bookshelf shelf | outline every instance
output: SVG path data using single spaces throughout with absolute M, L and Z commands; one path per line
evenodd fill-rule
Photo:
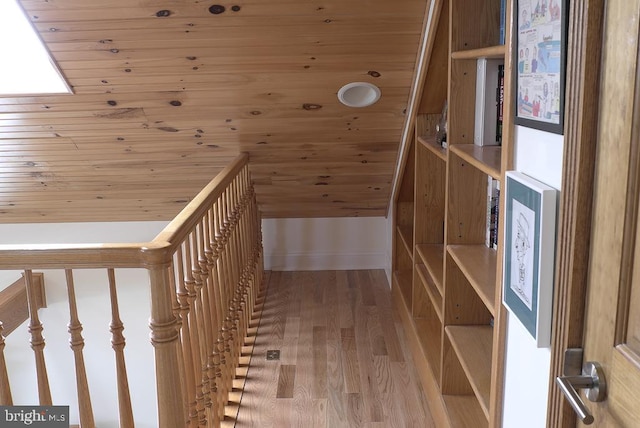
M 413 258 L 412 254 L 413 242 L 413 228 L 410 226 L 397 226 L 397 231 L 400 238 L 408 254 Z
M 441 367 L 440 360 L 441 349 L 440 345 L 441 339 L 441 325 L 435 315 L 431 317 L 424 317 L 414 318 L 414 323 L 421 347 L 422 352 L 430 367 L 433 374 L 436 379 L 440 378 Z
M 450 425 L 453 427 L 472 427 L 483 428 L 488 426 L 485 416 L 475 396 L 463 395 L 443 395 L 443 400 L 450 419 Z
M 515 1 L 497 0 L 433 0 L 433 14 L 423 36 L 430 53 L 414 84 L 418 95 L 411 109 L 413 130 L 406 143 L 405 156 L 400 163 L 394 211 L 393 291 L 408 337 L 413 338 L 412 352 L 422 371 L 430 375 L 422 378 L 427 399 L 432 403 L 435 425 L 441 427 L 501 427 L 502 412 L 506 315 L 501 303 L 501 275 L 499 263 L 504 245 L 497 241 L 497 250 L 487 247 L 496 243 L 495 224 L 504 224 L 504 210 L 495 205 L 504 171 L 511 167 L 513 120 L 513 58 L 506 46 L 497 44 L 513 27 Z M 481 134 L 485 138 L 502 135 L 502 146 L 488 145 L 480 146 Z M 492 100 L 493 82 L 504 107 L 501 117 Z M 435 135 L 446 128 L 447 149 L 437 143 Z M 484 79 L 485 87 L 477 91 L 477 83 Z
M 443 295 L 443 264 L 444 246 L 441 244 L 419 244 L 415 246 L 416 252 L 420 260 L 424 265 L 431 277 L 440 294 Z
M 437 141 L 435 137 L 422 136 L 418 136 L 418 141 L 427 149 L 444 161 L 446 161 L 447 155 L 447 149 L 442 147 Z
M 394 284 L 400 291 L 405 303 L 406 307 L 411 308 L 412 306 L 412 272 L 409 270 L 401 270 L 393 272 L 393 278 Z
M 493 46 L 471 49 L 452 52 L 451 57 L 454 60 L 474 60 L 482 58 L 495 59 L 505 58 L 506 49 L 505 45 L 495 45 Z
M 491 314 L 495 317 L 496 274 L 496 265 L 497 263 L 496 250 L 488 248 L 484 245 L 451 245 L 447 247 L 448 252 L 483 302 Z
M 425 266 L 421 264 L 416 264 L 416 272 L 418 275 L 434 309 L 441 323 L 443 318 L 442 311 L 442 297 L 435 285 L 430 275 Z
M 455 144 L 450 146 L 451 151 L 474 166 L 478 169 L 486 174 L 491 176 L 500 181 L 501 173 L 501 163 L 502 147 L 498 146 L 479 146 L 472 144 Z
M 487 419 L 489 418 L 489 404 L 491 384 L 491 362 L 493 335 L 493 328 L 490 326 L 446 326 L 445 331 L 475 394 L 481 409 Z

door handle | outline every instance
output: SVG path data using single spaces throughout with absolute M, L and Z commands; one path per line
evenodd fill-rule
M 594 423 L 594 418 L 578 393 L 576 389 L 586 389 L 586 395 L 589 400 L 593 402 L 599 402 L 604 400 L 606 396 L 606 383 L 604 373 L 599 363 L 595 362 L 586 362 L 583 367 L 582 371 L 582 375 L 568 376 L 560 376 L 556 378 L 556 382 L 570 404 L 584 424 L 588 425 Z

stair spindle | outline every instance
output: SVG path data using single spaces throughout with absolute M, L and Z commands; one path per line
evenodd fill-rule
M 0 322 L 0 405 L 5 406 L 9 406 L 13 405 L 13 401 L 12 396 L 5 358 L 4 354 L 5 344 L 5 338 L 3 334 L 3 324 L 4 323 Z
M 44 354 L 45 341 L 42 334 L 43 326 L 39 319 L 37 309 L 37 301 L 32 271 L 30 270 L 25 270 L 25 277 L 30 318 L 30 321 L 28 330 L 31 336 L 30 341 L 31 346 L 34 352 L 36 365 L 36 372 L 38 387 L 39 404 L 43 406 L 48 406 L 52 405 L 52 401 Z
M 65 269 L 66 282 L 67 286 L 70 321 L 68 325 L 68 331 L 70 334 L 70 346 L 73 352 L 75 361 L 77 391 L 79 408 L 80 422 L 83 427 L 95 428 L 93 413 L 89 391 L 83 352 L 84 344 L 84 340 L 81 333 L 83 329 L 78 316 L 73 274 L 72 269 Z
M 201 350 L 197 304 L 198 297 L 195 288 L 195 284 L 190 267 L 191 250 L 189 238 L 180 247 L 182 261 L 178 266 L 179 274 L 183 279 L 183 283 L 187 292 L 189 307 L 189 320 L 191 351 L 191 355 L 193 363 L 195 387 L 196 408 L 198 417 L 198 422 L 195 426 L 206 426 L 207 418 L 205 414 L 203 364 L 201 357 Z
M 178 301 L 180 314 L 182 320 L 181 335 L 181 342 L 183 358 L 185 385 L 185 397 L 188 421 L 188 426 L 193 427 L 198 427 L 198 414 L 196 396 L 195 373 L 194 369 L 193 348 L 191 341 L 191 329 L 190 325 L 191 321 L 190 315 L 191 311 L 189 300 L 188 292 L 184 283 L 184 276 L 182 247 L 179 246 L 176 253 L 174 265 L 177 267 L 177 275 L 174 271 L 174 276 L 176 276 L 176 293 Z
M 107 269 L 108 277 L 111 309 L 112 315 L 110 326 L 112 349 L 114 350 L 116 363 L 116 372 L 118 396 L 120 427 L 134 427 L 134 422 L 125 360 L 124 353 L 124 349 L 126 345 L 126 341 L 123 333 L 124 327 L 120 318 L 114 268 Z
M 195 330 L 198 336 L 201 375 L 202 381 L 203 402 L 206 421 L 211 421 L 213 416 L 212 408 L 211 393 L 214 386 L 210 377 L 209 363 L 207 347 L 208 339 L 206 334 L 204 305 L 202 291 L 202 279 L 199 273 L 197 241 L 198 241 L 195 229 L 187 238 L 185 255 L 187 265 L 185 269 L 187 273 L 187 283 L 191 284 L 195 297 L 195 307 L 197 327 Z

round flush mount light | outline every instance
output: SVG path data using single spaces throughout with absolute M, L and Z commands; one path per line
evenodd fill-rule
M 364 82 L 353 82 L 345 85 L 338 91 L 338 98 L 342 104 L 351 107 L 366 107 L 371 105 L 378 101 L 381 95 L 380 89 L 376 86 L 370 83 Z

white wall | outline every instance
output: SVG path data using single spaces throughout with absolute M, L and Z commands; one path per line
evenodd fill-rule
M 362 217 L 358 218 L 310 218 L 262 219 L 265 269 L 274 270 L 337 270 L 360 269 L 386 269 L 388 262 L 387 233 L 388 226 L 385 217 Z
M 114 355 L 110 342 L 109 326 L 111 313 L 108 296 L 108 286 L 106 270 L 75 270 L 74 277 L 79 317 L 82 324 L 85 343 L 84 354 L 96 423 L 100 427 L 118 427 L 118 419 Z M 157 408 L 155 390 L 155 373 L 153 349 L 149 341 L 150 298 L 148 272 L 138 269 L 116 270 L 119 305 L 126 341 L 125 353 L 136 426 L 150 428 L 157 426 Z M 69 311 L 64 271 L 44 270 L 47 308 L 39 311 L 46 343 L 45 356 L 53 400 L 55 405 L 77 404 L 73 355 L 69 347 L 67 327 L 69 320 Z M 0 234 L 3 244 L 48 243 L 145 242 L 151 240 L 168 223 L 164 222 L 92 223 L 23 225 L 0 225 Z M 29 335 L 26 322 L 7 338 L 5 352 L 15 404 L 37 404 L 37 392 L 33 351 L 29 347 Z M 78 423 L 77 406 L 71 405 L 70 412 L 71 424 Z M 11 282 L 19 277 L 19 273 L 13 272 Z
M 545 428 L 546 419 L 551 353 L 549 348 L 537 348 L 534 340 L 517 319 L 509 314 L 507 329 L 506 358 L 503 415 L 503 427 L 508 428 L 514 427 L 523 428 Z M 564 140 L 563 136 L 517 126 L 516 130 L 515 159 L 515 169 L 528 175 L 557 189 L 561 188 L 563 150 Z
M 0 224 L 0 245 L 75 243 L 123 243 L 144 242 L 152 240 L 169 222 L 153 221 L 155 222 L 83 223 L 68 223 L 16 224 Z M 20 272 L 0 270 L 0 289 L 4 289 L 20 277 Z

